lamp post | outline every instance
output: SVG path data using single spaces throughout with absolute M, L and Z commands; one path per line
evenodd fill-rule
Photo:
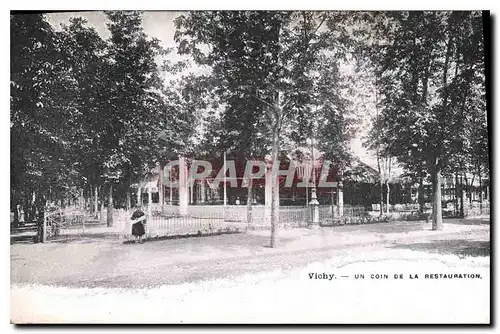
M 311 227 L 319 227 L 319 203 L 317 199 L 316 186 L 316 179 L 315 164 L 314 141 L 314 123 L 313 128 L 311 132 L 311 141 L 312 163 L 312 178 L 313 182 L 311 190 L 311 200 L 309 203 L 311 213 L 311 217 L 309 225 Z

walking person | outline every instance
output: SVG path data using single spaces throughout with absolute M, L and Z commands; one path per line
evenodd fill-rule
M 132 222 L 133 220 L 132 231 L 132 235 L 136 237 L 136 242 L 143 243 L 142 237 L 143 237 L 145 233 L 146 217 L 145 213 L 141 210 L 138 208 L 139 209 L 135 210 L 131 217 Z

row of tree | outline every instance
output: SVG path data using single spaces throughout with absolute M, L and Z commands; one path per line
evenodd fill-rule
M 130 185 L 146 175 L 153 167 L 181 154 L 198 158 L 222 156 L 225 151 L 243 159 L 268 155 L 273 163 L 295 147 L 312 144 L 324 153 L 323 158 L 337 163 L 341 177 L 351 158 L 348 142 L 367 111 L 362 102 L 363 85 L 371 85 L 368 96 L 373 100 L 375 115 L 368 142 L 378 158 L 381 187 L 384 180 L 382 168 L 395 160 L 418 182 L 430 177 L 434 186 L 434 229 L 442 228 L 440 189 L 440 175 L 487 175 L 489 165 L 486 116 L 483 20 L 480 12 L 330 12 L 201 11 L 182 14 L 175 21 L 177 52 L 207 71 L 202 75 L 177 75 L 187 67 L 184 63 L 173 64 L 165 60 L 170 50 L 161 49 L 158 40 L 147 38 L 141 26 L 141 14 L 134 12 L 106 12 L 110 37 L 105 40 L 83 20 L 76 18 L 56 32 L 41 15 L 11 15 L 11 203 L 42 214 L 46 201 L 82 195 L 96 203 L 107 194 L 108 204 L 112 208 L 113 188 L 127 194 Z M 272 168 L 271 246 L 275 247 L 279 197 L 277 169 Z M 352 63 L 363 76 L 350 74 L 344 67 Z M 299 158 L 302 152 L 292 152 Z
M 224 12 L 197 12 L 179 17 L 176 21 L 176 36 L 180 53 L 191 55 L 198 65 L 210 67 L 219 98 L 227 106 L 219 117 L 212 116 L 210 141 L 218 151 L 236 149 L 244 156 L 271 152 L 271 161 L 278 161 L 280 150 L 317 137 L 317 146 L 325 153 L 324 158 L 335 161 L 341 167 L 349 163 L 350 153 L 346 145 L 355 128 L 352 124 L 359 114 L 360 88 L 368 79 L 373 87 L 370 98 L 374 99 L 375 115 L 366 145 L 375 151 L 380 177 L 381 202 L 384 184 L 388 201 L 392 165 L 399 164 L 413 181 L 420 183 L 420 208 L 424 209 L 423 198 L 424 180 L 431 179 L 433 186 L 433 229 L 442 229 L 441 194 L 441 179 L 443 175 L 464 178 L 471 174 L 484 176 L 489 174 L 488 140 L 485 91 L 485 55 L 482 13 L 477 12 Z M 272 174 L 273 187 L 271 247 L 275 242 L 275 225 L 278 220 L 276 207 L 279 194 L 276 175 Z M 349 75 L 340 69 L 341 65 L 354 62 L 362 75 Z
M 276 246 L 276 228 L 278 223 L 279 187 L 277 173 L 282 151 L 289 151 L 294 146 L 314 137 L 320 138 L 319 147 L 326 153 L 325 158 L 344 164 L 348 153 L 347 143 L 350 135 L 349 103 L 339 68 L 339 61 L 346 56 L 349 41 L 346 30 L 348 15 L 334 12 L 283 12 L 241 11 L 237 12 L 194 12 L 178 17 L 175 22 L 177 30 L 175 38 L 179 45 L 179 53 L 191 56 L 198 65 L 208 67 L 214 90 L 223 106 L 221 114 L 211 116 L 206 137 L 208 143 L 216 143 L 205 147 L 212 150 L 209 154 L 231 151 L 242 158 L 248 158 L 270 154 L 270 160 L 274 166 L 271 170 L 272 193 L 271 208 L 271 248 Z M 248 214 L 251 221 L 251 204 L 248 200 Z M 248 198 L 251 198 L 251 185 L 248 189 Z
M 414 181 L 420 183 L 420 203 L 423 208 L 423 181 L 429 177 L 433 186 L 433 229 L 442 229 L 441 198 L 441 180 L 443 176 L 456 177 L 457 198 L 463 199 L 463 186 L 457 179 L 471 175 L 477 175 L 481 184 L 481 178 L 489 174 L 488 138 L 485 78 L 485 43 L 483 29 L 483 16 L 481 12 L 374 12 L 364 16 L 364 28 L 359 30 L 360 41 L 358 59 L 361 68 L 368 73 L 374 87 L 376 118 L 369 138 L 371 147 L 376 150 L 378 160 L 395 158 Z
M 55 30 L 42 15 L 35 14 L 11 15 L 11 205 L 17 223 L 18 205 L 22 206 L 27 220 L 43 219 L 46 202 L 64 203 L 81 196 L 92 200 L 92 208 L 97 213 L 99 202 L 102 209 L 107 197 L 108 211 L 108 225 L 112 224 L 113 197 L 121 193 L 128 193 L 129 186 L 149 173 L 155 164 L 182 152 L 190 143 L 196 121 L 192 100 L 197 100 L 196 84 L 188 78 L 173 80 L 166 86 L 161 75 L 176 73 L 182 69 L 182 64 L 172 64 L 164 57 L 172 50 L 163 50 L 158 40 L 147 37 L 141 26 L 141 14 L 136 12 L 106 12 L 110 37 L 105 40 L 83 18 L 74 18 L 59 30 Z

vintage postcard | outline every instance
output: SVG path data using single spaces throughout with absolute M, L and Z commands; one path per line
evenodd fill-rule
M 484 11 L 148 11 L 10 12 L 10 319 L 13 324 L 423 324 L 490 324 L 490 166 L 489 124 L 490 12 Z

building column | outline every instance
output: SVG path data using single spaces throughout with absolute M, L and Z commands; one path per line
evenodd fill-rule
M 142 202 L 141 195 L 142 188 L 141 188 L 139 183 L 138 182 L 137 198 L 137 204 L 138 206 L 142 206 Z
M 172 168 L 169 168 L 169 174 L 168 172 L 169 178 L 168 182 L 169 186 L 169 205 L 172 205 L 173 200 L 172 193 L 172 184 L 173 180 L 171 175 L 172 171 Z
M 343 185 L 341 181 L 338 183 L 337 192 L 337 203 L 340 217 L 343 217 L 344 210 L 343 209 L 344 205 L 343 196 Z
M 169 205 L 173 205 L 173 199 L 172 188 L 170 185 L 169 190 Z
M 191 183 L 189 188 L 190 200 L 189 204 L 194 204 L 194 190 L 195 186 L 194 182 L 190 181 L 190 183 Z
M 200 189 L 200 202 L 205 204 L 206 198 L 205 180 L 203 179 L 201 180 L 200 181 L 200 185 L 199 183 Z
M 179 211 L 180 215 L 187 215 L 188 202 L 189 200 L 188 182 L 187 177 L 188 179 L 186 164 L 184 157 L 179 157 L 179 185 L 178 189 L 179 197 Z
M 164 166 L 161 166 L 160 168 L 158 184 L 159 203 L 161 209 L 163 208 L 164 202 Z

